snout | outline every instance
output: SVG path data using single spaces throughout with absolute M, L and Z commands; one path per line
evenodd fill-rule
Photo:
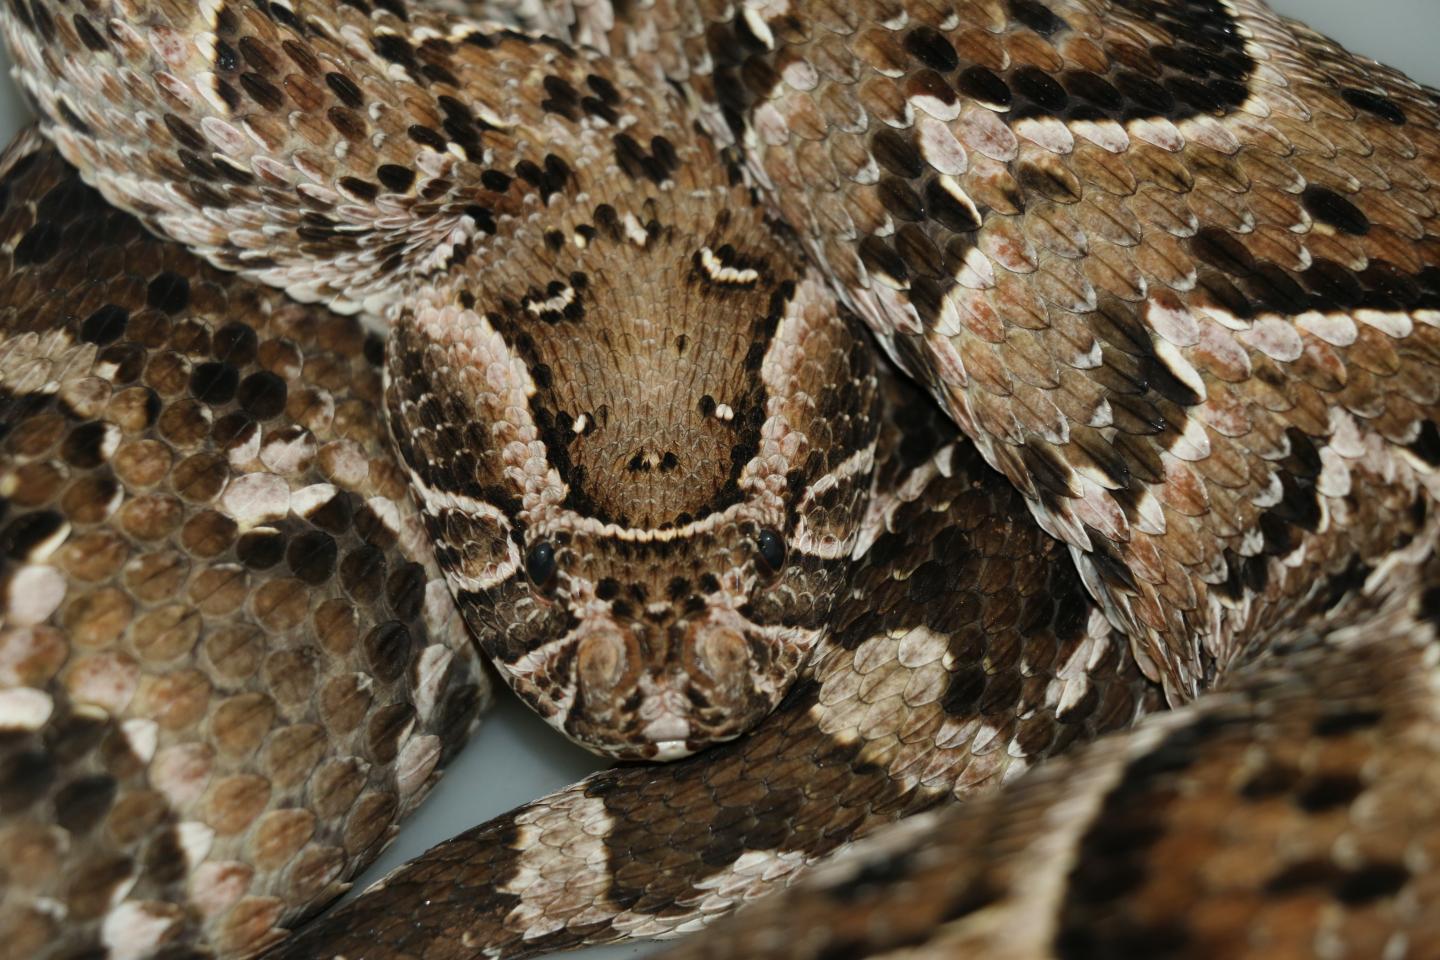
M 797 674 L 800 657 L 776 657 L 765 637 L 751 635 L 753 629 L 736 618 L 712 617 L 697 623 L 668 625 L 596 623 L 579 637 L 574 660 L 575 697 L 561 727 L 567 735 L 594 752 L 619 759 L 674 760 L 747 732 L 773 710 Z

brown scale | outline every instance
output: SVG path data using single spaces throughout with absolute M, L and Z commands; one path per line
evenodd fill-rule
M 99 36 L 85 14 L 54 18 L 44 6 L 4 21 L 52 140 L 111 200 L 213 262 L 343 311 L 359 311 L 396 329 L 391 407 L 403 458 L 426 487 L 429 533 L 446 542 L 439 556 L 481 641 L 522 697 L 575 739 L 611 756 L 674 755 L 744 731 L 783 695 L 810 646 L 834 588 L 832 574 L 786 575 L 754 603 L 777 570 L 755 571 L 756 542 L 769 542 L 778 569 L 786 539 L 797 530 L 844 543 L 861 508 L 865 469 L 839 479 L 848 492 L 803 514 L 788 505 L 867 440 L 869 382 L 839 349 L 835 366 L 807 359 L 805 342 L 773 363 L 786 392 L 782 403 L 759 387 L 768 338 L 836 324 L 837 309 L 819 282 L 805 283 L 804 262 L 733 177 L 715 145 L 686 120 L 680 94 L 587 51 L 392 3 L 374 8 L 227 4 L 203 12 L 164 2 L 131 10 Z M 672 631 L 632 624 L 629 611 L 589 613 L 602 578 L 575 569 L 594 550 L 561 509 L 622 527 L 665 528 L 705 521 L 734 504 L 747 508 L 720 532 L 708 562 L 735 574 Z M 520 361 L 524 391 L 496 394 L 488 380 Z M 58 78 L 33 44 L 37 39 L 68 52 Z M 546 462 L 517 463 L 533 431 L 545 445 Z M 146 78 L 117 88 L 112 70 L 117 57 Z M 505 356 L 472 340 L 490 326 L 505 339 Z M 564 504 L 549 503 L 550 467 L 566 488 Z M 476 503 L 497 508 L 505 519 L 477 518 Z M 515 578 L 518 544 L 531 582 Z M 122 148 L 135 158 L 127 174 L 114 153 Z M 178 182 L 159 203 L 149 187 Z M 519 489 L 540 473 L 548 490 Z M 646 597 L 659 597 L 666 584 L 645 583 Z M 693 706 L 719 719 L 692 723 Z M 409 347 L 408 330 L 428 345 Z
M 973 0 L 962 4 L 804 2 L 744 16 L 722 3 L 626 5 L 608 36 L 604 16 L 587 9 L 573 28 L 579 40 L 630 52 L 641 67 L 685 81 L 707 108 L 709 126 L 743 146 L 753 176 L 904 368 L 928 384 L 992 462 L 1030 497 L 1049 531 L 1084 551 L 1088 580 L 1174 699 L 1183 700 L 1267 627 L 1290 616 L 1289 599 L 1354 547 L 1371 556 L 1389 547 L 1351 523 L 1353 496 L 1413 496 L 1413 488 L 1393 490 L 1387 453 L 1362 452 L 1349 423 L 1388 450 L 1417 445 L 1440 397 L 1436 376 L 1437 234 L 1433 193 L 1440 122 L 1433 93 L 1248 0 L 1237 5 L 1129 0 Z M 1326 316 L 1378 310 L 1375 323 Z
M 152 946 L 245 956 L 276 940 L 285 926 L 338 894 L 389 840 L 394 821 L 415 806 L 471 729 L 489 689 L 425 545 L 379 421 L 378 345 L 351 320 L 289 304 L 279 296 L 214 271 L 108 206 L 30 132 L 0 160 L 0 545 L 0 863 L 0 936 L 8 956 L 42 958 L 113 949 L 146 956 Z
M 459 958 L 490 950 L 503 957 L 529 956 L 579 945 L 668 932 L 706 914 L 765 892 L 843 842 L 952 797 L 994 787 L 1034 761 L 1128 724 L 1161 703 L 1158 690 L 1142 678 L 1096 610 L 1058 546 L 1038 529 L 1017 495 L 913 388 L 887 380 L 888 415 L 877 482 L 880 499 L 894 497 L 889 515 L 832 619 L 833 631 L 793 693 L 747 737 L 667 765 L 616 767 L 438 845 L 344 908 L 303 930 L 274 956 L 301 958 L 351 956 Z
M 650 34 L 620 20 L 613 49 L 654 42 L 633 59 L 690 85 L 713 132 L 738 131 L 759 184 L 909 371 L 923 377 L 1052 531 L 1084 550 L 1087 582 L 1175 700 L 1236 663 L 1236 690 L 1255 676 L 1243 660 L 1348 592 L 1420 526 L 1414 507 L 1436 453 L 1431 192 L 1435 119 L 1430 94 L 1245 1 L 1238 3 L 1248 46 L 1221 2 L 974 0 L 958 10 L 924 3 L 797 4 L 768 21 L 712 3 L 631 8 L 658 28 Z M 552 240 L 562 246 L 598 218 L 573 192 L 640 218 L 675 158 L 679 189 L 714 184 L 720 157 L 625 70 L 560 45 L 497 34 L 452 45 L 425 33 L 438 22 L 390 1 L 373 10 L 227 6 L 217 15 L 222 44 L 198 51 L 176 34 L 106 36 L 42 3 L 5 16 L 22 70 L 65 153 L 147 218 L 223 263 L 236 263 L 260 223 L 284 228 L 248 269 L 304 297 L 345 293 L 357 307 L 395 273 L 429 275 L 445 261 L 501 270 L 445 289 L 450 304 L 524 297 Z M 1046 716 L 1126 719 L 1137 683 L 1125 658 L 1090 665 L 1098 677 L 1120 672 L 1115 698 L 1041 681 L 1076 640 L 1022 642 L 1047 605 L 1015 603 L 1048 556 L 1049 601 L 1082 595 L 1046 540 L 991 566 L 960 550 L 956 606 L 940 602 L 947 568 L 901 540 L 933 535 L 952 557 L 943 530 L 896 510 L 910 525 L 876 541 L 870 563 L 905 565 L 904 590 L 880 576 L 874 618 L 916 611 L 937 620 L 888 635 L 852 619 L 795 698 L 800 761 L 768 740 L 791 713 L 711 757 L 754 759 L 735 780 L 699 759 L 674 767 L 665 789 L 719 814 L 661 822 L 662 797 L 570 790 L 445 847 L 375 895 L 388 912 L 316 932 L 394 954 L 511 941 L 565 920 L 554 944 L 661 931 L 690 920 L 697 874 L 707 897 L 748 868 L 756 891 L 838 836 L 929 802 L 911 783 L 970 789 L 1072 740 Z M 1088 854 L 1139 817 L 1121 790 L 1057 909 L 1010 926 L 1044 936 L 1062 918 L 1060 949 L 1215 946 L 1248 923 L 1175 933 L 1180 921 L 1147 915 L 1109 929 L 1103 859 Z M 188 331 L 163 356 L 115 358 L 115 371 L 174 401 L 156 426 L 166 443 L 187 456 L 207 437 L 241 460 L 256 437 L 242 421 L 212 421 L 184 371 Z M 1342 849 L 1331 864 L 1312 858 L 1272 882 L 1368 909 L 1395 928 L 1394 895 L 1412 887 L 1388 855 L 1357 861 Z M 1223 696 L 1172 720 L 1182 754 L 1219 744 L 1204 787 L 1226 780 L 1234 752 L 1273 720 L 1256 708 L 1233 740 L 1192 721 L 1230 708 Z M 1376 648 L 1403 661 L 1396 672 L 1350 668 L 1401 718 L 1419 689 L 1394 680 L 1432 666 L 1382 630 Z M 1333 657 L 1279 663 L 1302 711 L 1319 709 L 1335 686 Z M 173 502 L 161 492 L 123 516 L 125 538 L 173 536 Z M 1104 777 L 1106 755 L 1154 747 L 1156 726 L 1052 777 Z M 101 539 L 71 575 L 114 576 L 127 542 Z M 1012 817 L 1020 832 L 1045 775 L 974 817 Z M 295 621 L 294 593 L 256 591 L 256 616 L 271 627 Z M 142 69 L 123 90 L 89 53 L 112 43 Z M 961 893 L 941 909 L 962 920 L 1000 897 L 998 880 Z M 1015 526 L 971 531 L 980 557 L 1040 533 Z M 155 66 L 166 57 L 179 77 L 218 66 L 220 106 Z M 181 206 L 161 211 L 130 179 L 185 182 Z M 256 451 L 268 470 L 307 460 L 303 437 Z M 334 687 L 324 714 L 342 729 L 365 691 Z M 46 453 L 61 441 L 53 418 L 38 417 L 18 441 Z M 555 228 L 505 219 L 556 192 Z M 804 776 L 828 789 L 812 809 L 785 786 Z M 1169 789 L 1164 762 L 1138 771 L 1136 790 Z M 194 28 L 192 11 L 155 4 L 158 24 Z M 641 118 L 622 138 L 603 125 L 622 105 Z M 1221 813 L 1201 803 L 1175 803 L 1178 825 Z M 1420 805 L 1393 837 L 1426 836 L 1428 812 Z M 265 148 L 215 123 L 239 111 Z M 1295 920 L 1302 939 L 1332 919 L 1328 906 Z M 133 121 L 153 102 L 179 111 L 141 130 Z M 482 171 L 457 160 L 476 144 L 495 150 Z M 816 749 L 848 751 L 835 781 Z M 424 916 L 458 874 L 484 870 Z M 1185 848 L 1178 849 L 1139 850 L 1168 870 Z M 96 438 L 79 438 L 60 458 L 93 456 Z M 342 50 L 328 35 L 350 26 L 360 47 Z M 999 601 L 971 621 L 965 596 Z M 28 258 L 54 243 L 42 230 L 22 249 Z M 34 38 L 67 48 L 63 59 L 41 57 Z M 841 809 L 837 835 L 807 833 Z M 250 171 L 271 183 L 212 186 Z M 243 810 L 252 785 L 237 782 L 230 805 Z M 44 544 L 45 520 L 15 536 Z M 313 257 L 340 265 L 314 277 Z M 474 113 L 487 102 L 505 127 Z M 126 170 L 117 143 L 141 158 Z M 607 4 L 581 11 L 603 24 Z M 227 385 L 205 375 L 202 395 Z
M 1436 853 L 1435 663 L 1440 566 L 1428 544 L 1388 580 L 1364 587 L 1358 578 L 1330 598 L 1332 607 L 1308 628 L 1285 632 L 1268 654 L 1238 669 L 1205 699 L 1047 766 L 996 794 L 854 849 L 792 887 L 666 957 L 921 957 L 972 956 L 1072 960 L 1095 956 L 1312 958 L 1320 949 L 1338 956 L 1429 957 L 1440 947 L 1440 881 L 1428 867 Z
M 551 243 L 532 225 L 518 228 L 507 268 L 466 284 L 440 324 L 422 309 L 396 329 L 391 344 L 388 407 L 402 459 L 413 471 L 442 563 L 477 639 L 521 697 L 557 728 L 599 753 L 634 759 L 690 751 L 748 730 L 783 697 L 812 647 L 847 567 L 846 548 L 863 512 L 870 467 L 863 455 L 875 433 L 873 361 L 857 323 L 839 311 L 821 284 L 800 274 L 796 257 L 739 190 L 712 184 L 678 199 L 671 190 L 622 215 L 605 204 L 574 231 L 584 242 Z M 768 536 L 783 553 L 772 563 L 756 545 Z M 829 473 L 830 492 L 807 501 L 804 495 Z M 544 477 L 535 489 L 517 481 L 516 475 Z
M 528 217 L 554 198 L 585 194 L 595 206 L 610 200 L 624 216 L 637 196 L 636 179 L 655 184 L 697 149 L 674 92 L 638 83 L 622 66 L 558 43 L 397 1 L 374 6 L 305 2 L 268 6 L 222 1 L 204 12 L 190 4 L 158 0 L 129 8 L 134 27 L 114 27 L 95 12 L 68 13 L 46 2 L 4 19 L 16 63 L 28 79 L 48 133 L 111 201 L 220 266 L 240 270 L 304 299 L 392 320 L 410 294 L 462 263 L 479 277 L 509 260 L 509 240 Z M 546 224 L 553 232 L 588 221 L 589 210 L 565 204 Z M 147 79 L 123 85 L 109 72 L 116 59 L 136 65 Z M 697 166 L 705 183 L 724 179 L 713 158 Z M 64 53 L 60 62 L 41 55 L 33 43 L 39 40 Z M 172 181 L 179 185 L 160 202 L 155 191 Z M 123 149 L 135 159 L 129 170 L 117 158 Z M 64 77 L 50 76 L 56 62 L 64 63 Z

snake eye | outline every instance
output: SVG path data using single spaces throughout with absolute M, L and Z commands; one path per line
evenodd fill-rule
M 547 540 L 540 540 L 531 546 L 526 555 L 525 562 L 526 572 L 533 584 L 541 588 L 549 587 L 556 573 L 557 564 L 554 546 Z
M 780 533 L 772 529 L 767 528 L 760 531 L 756 539 L 756 547 L 761 564 L 765 571 L 772 574 L 780 570 L 784 563 L 786 554 L 785 543 Z

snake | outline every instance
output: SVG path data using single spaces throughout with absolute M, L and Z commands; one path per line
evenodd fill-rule
M 1440 95 L 1250 0 L 499 0 L 3 0 L 0 28 L 37 121 L 0 158 L 0 952 L 17 957 L 511 958 L 618 940 L 684 936 L 675 957 L 1428 957 L 1440 949 L 1440 558 L 1436 558 L 1440 381 Z M 617 764 L 437 845 L 337 909 L 320 913 L 383 848 L 478 724 L 498 679 L 560 733 Z

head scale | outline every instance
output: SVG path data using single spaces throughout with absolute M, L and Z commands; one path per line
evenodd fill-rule
M 465 288 L 421 305 L 393 333 L 387 360 L 387 411 L 441 564 L 470 626 L 511 687 L 553 725 L 594 752 L 619 758 L 674 758 L 745 732 L 776 706 L 804 665 L 839 588 L 865 505 L 874 458 L 876 385 L 868 343 L 819 280 L 808 276 L 737 190 L 717 198 L 721 209 L 682 214 L 654 202 L 628 226 L 605 204 L 574 232 L 583 242 L 543 246 L 510 262 L 514 290 L 475 298 Z

